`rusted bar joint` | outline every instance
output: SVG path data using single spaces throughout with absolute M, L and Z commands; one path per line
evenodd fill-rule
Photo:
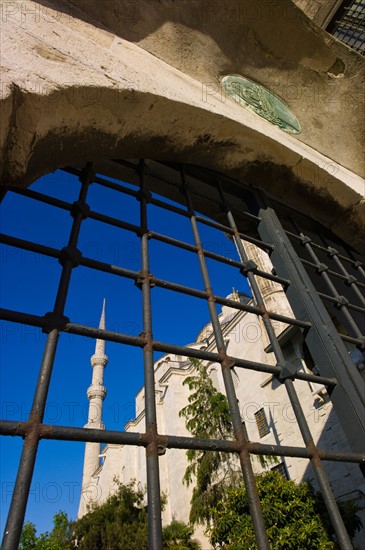
M 334 305 L 337 309 L 341 309 L 343 307 L 348 305 L 349 303 L 349 301 L 343 296 L 338 296 L 335 298 L 335 302 Z
M 280 373 L 275 377 L 281 382 L 285 382 L 285 380 L 289 379 L 293 381 L 296 379 L 296 374 L 300 367 L 298 366 L 277 363 L 277 365 L 276 366 L 280 368 Z
M 42 330 L 42 332 L 47 334 L 53 330 L 56 329 L 63 332 L 67 324 L 70 323 L 70 319 L 66 316 L 57 314 L 53 312 L 47 312 L 43 317 L 44 323 L 45 321 L 45 326 Z
M 357 278 L 351 275 L 349 275 L 346 280 L 345 283 L 345 285 L 350 286 L 355 283 L 357 283 Z
M 269 312 L 264 304 L 262 304 L 256 306 L 259 311 L 259 315 L 264 319 L 270 319 L 270 312 Z
M 137 191 L 136 195 L 136 199 L 141 202 L 142 201 L 144 200 L 146 203 L 150 203 L 150 202 L 152 198 L 152 193 L 144 188 Z
M 322 263 L 318 263 L 315 269 L 316 272 L 320 274 L 329 270 L 329 268 L 326 264 Z
M 74 218 L 78 215 L 81 214 L 83 220 L 89 217 L 90 213 L 90 208 L 88 204 L 82 201 L 78 200 L 72 204 L 70 211 L 71 216 Z
M 155 277 L 149 272 L 145 270 L 140 270 L 135 281 L 135 285 L 141 290 L 143 284 L 149 284 L 150 288 L 153 288 L 155 285 Z
M 307 244 L 310 244 L 312 241 L 313 240 L 308 237 L 303 235 L 304 236 L 300 236 L 300 244 L 304 246 Z
M 82 256 L 81 252 L 77 248 L 69 247 L 65 247 L 60 251 L 59 258 L 59 262 L 64 268 L 64 266 L 67 261 L 71 262 L 73 268 L 74 267 L 78 267 L 80 264 Z
M 247 275 L 251 272 L 255 272 L 253 271 L 257 270 L 257 264 L 252 260 L 248 260 L 248 261 L 244 263 L 242 269 L 241 267 L 240 272 L 243 276 L 247 277 Z
M 149 456 L 157 454 L 160 456 L 166 454 L 166 445 L 164 445 L 164 441 L 159 438 L 157 431 L 157 425 L 152 423 L 146 426 L 146 438 L 147 442 L 146 447 L 146 455 Z
M 231 356 L 227 355 L 225 348 L 221 348 L 218 352 L 219 357 L 221 366 L 224 369 L 230 369 L 234 367 L 235 365 L 235 360 Z

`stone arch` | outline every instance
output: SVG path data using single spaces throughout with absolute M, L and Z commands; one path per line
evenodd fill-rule
M 65 165 L 114 158 L 145 158 L 192 163 L 215 170 L 265 189 L 294 208 L 303 210 L 348 241 L 364 232 L 364 182 L 358 174 L 362 171 L 361 146 L 360 102 L 347 102 L 348 93 L 360 89 L 362 70 L 357 56 L 337 44 L 330 48 L 324 32 L 317 30 L 289 0 L 282 1 L 289 19 L 282 20 L 282 10 L 272 12 L 271 2 L 264 3 L 259 21 L 252 2 L 249 7 L 254 10 L 246 22 L 233 20 L 226 29 L 215 23 L 221 2 L 213 3 L 203 18 L 195 16 L 200 3 L 186 1 L 184 15 L 175 2 L 164 1 L 170 11 L 163 14 L 145 2 L 136 23 L 144 31 L 143 36 L 123 34 L 123 21 L 115 27 L 112 13 L 99 22 L 95 3 L 75 0 L 73 13 L 65 13 L 62 2 L 28 0 L 26 12 L 21 5 L 5 8 L 3 32 L 4 56 L 1 141 L 2 161 L 2 182 L 6 185 L 28 185 L 40 176 Z M 223 94 L 219 84 L 220 77 L 228 71 L 242 73 L 279 92 L 276 83 L 283 79 L 300 90 L 309 78 L 316 79 L 318 90 L 328 98 L 331 91 L 329 70 L 339 55 L 344 59 L 344 73 L 337 76 L 338 98 L 335 110 L 341 120 L 336 121 L 332 105 L 311 104 L 303 95 L 290 97 L 290 106 L 301 121 L 303 132 L 300 140 L 288 135 L 250 111 L 245 110 Z M 277 38 L 267 43 L 271 57 L 260 42 L 270 39 L 266 29 L 274 23 L 286 26 L 291 36 L 301 36 L 297 59 L 285 58 L 285 48 Z M 254 62 L 245 62 L 246 56 L 236 56 L 237 47 L 254 56 Z M 348 143 L 344 151 L 338 139 L 340 129 Z M 341 123 L 344 111 L 352 121 L 350 128 Z M 131 2 L 122 2 L 127 15 Z M 201 54 L 198 58 L 194 48 L 200 47 Z M 12 54 L 16 39 L 16 55 Z M 242 28 L 247 31 L 242 39 Z

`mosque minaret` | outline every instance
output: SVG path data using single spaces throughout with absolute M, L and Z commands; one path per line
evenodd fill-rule
M 95 429 L 105 429 L 102 419 L 103 402 L 106 395 L 106 389 L 104 385 L 104 370 L 108 362 L 108 358 L 105 352 L 105 340 L 97 339 L 94 353 L 90 360 L 93 371 L 92 378 L 92 382 L 87 391 L 89 402 L 88 421 L 85 427 Z M 90 502 L 90 491 L 92 491 L 92 476 L 100 465 L 100 458 L 101 444 L 94 442 L 86 442 L 85 449 L 82 485 L 82 492 L 79 509 L 79 518 L 87 511 L 86 506 L 87 502 Z M 100 321 L 99 328 L 105 330 L 105 299 L 104 299 Z

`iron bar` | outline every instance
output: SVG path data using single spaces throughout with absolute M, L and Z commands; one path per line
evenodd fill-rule
M 178 240 L 155 232 L 151 230 L 149 233 L 150 237 L 161 242 L 177 247 L 184 249 L 191 252 L 197 252 L 196 247 L 187 243 Z M 242 269 L 242 263 L 226 257 L 219 254 L 214 253 L 203 248 L 202 250 L 204 254 L 204 256 L 217 261 L 237 268 Z M 290 281 L 276 276 L 256 268 L 253 272 L 258 276 L 273 281 L 286 287 L 290 284 Z
M 9 188 L 9 190 L 40 202 L 58 207 L 62 209 L 70 211 L 73 205 L 71 204 L 28 189 L 16 188 Z M 91 219 L 105 223 L 112 226 L 132 232 L 139 236 L 140 227 L 134 224 L 120 220 L 104 214 L 90 210 L 87 216 Z M 163 235 L 153 231 L 149 231 L 149 236 L 154 239 L 176 247 L 192 252 L 197 252 L 194 246 L 174 238 Z M 204 249 L 205 256 L 225 264 L 235 267 L 242 268 L 242 264 L 224 256 L 212 252 Z M 258 269 L 256 269 L 255 274 L 269 280 L 276 282 L 285 286 L 289 285 L 290 281 L 276 276 Z M 247 236 L 241 237 L 255 244 L 260 242 Z M 199 218 L 202 223 L 209 221 L 204 218 Z M 153 203 L 153 198 L 151 197 L 150 202 Z M 95 181 L 99 180 L 96 176 Z M 211 225 L 209 222 L 207 225 Z
M 339 253 L 338 256 L 340 259 L 346 262 L 350 263 L 353 268 L 357 269 L 357 260 L 356 260 L 352 257 L 346 256 L 342 254 Z M 288 230 L 284 229 L 285 233 L 290 237 L 298 242 L 302 242 L 302 238 L 296 233 L 294 233 Z M 312 246 L 317 249 L 327 254 L 328 254 L 328 248 L 325 248 L 327 247 L 321 245 L 314 241 L 312 241 Z
M 157 422 L 155 396 L 154 363 L 151 298 L 151 287 L 149 266 L 148 221 L 147 216 L 148 192 L 145 187 L 144 176 L 144 164 L 142 160 L 139 167 L 140 183 L 140 211 L 141 239 L 142 270 L 140 278 L 140 286 L 142 293 L 143 319 L 143 332 L 145 343 L 143 347 L 144 365 L 145 406 L 146 432 L 151 437 L 146 449 L 147 485 L 148 517 L 149 545 L 152 550 L 162 550 L 162 528 L 158 449 L 157 436 Z
M 328 268 L 327 273 L 332 276 L 335 277 L 345 283 L 347 282 L 348 278 L 348 277 L 343 274 L 337 272 L 330 269 L 329 270 Z M 314 262 L 305 259 L 300 257 L 302 264 L 307 266 L 311 268 L 316 271 L 318 270 L 318 265 Z M 365 288 L 365 284 L 358 281 L 358 285 L 363 288 Z
M 343 521 L 326 473 L 322 464 L 320 456 L 316 448 L 305 416 L 292 380 L 286 378 L 285 386 L 296 417 L 303 440 L 307 448 L 312 455 L 310 460 L 317 478 L 327 510 L 328 512 L 341 549 L 346 550 L 352 550 L 352 544 Z
M 269 550 L 270 546 L 268 540 L 257 488 L 247 445 L 248 441 L 243 426 L 238 406 L 237 399 L 230 369 L 234 364 L 227 355 L 221 328 L 214 300 L 212 288 L 199 234 L 198 223 L 196 219 L 190 192 L 185 177 L 184 171 L 182 169 L 182 186 L 181 190 L 185 198 L 190 220 L 198 257 L 205 290 L 209 294 L 208 307 L 211 321 L 213 328 L 218 353 L 220 357 L 219 362 L 221 366 L 222 374 L 231 416 L 232 424 L 235 437 L 242 445 L 242 449 L 239 453 L 240 463 L 243 475 L 248 498 L 249 507 L 254 527 L 257 544 L 260 550 Z
M 80 265 L 97 270 L 137 281 L 140 276 L 140 272 L 117 266 L 96 260 L 80 256 L 78 260 Z M 0 234 L 0 243 L 29 251 L 39 253 L 51 257 L 58 258 L 61 252 L 60 250 L 7 235 Z M 208 299 L 208 295 L 202 291 L 176 283 L 157 278 L 151 275 L 151 284 L 165 289 L 183 293 L 195 297 L 203 299 Z M 262 311 L 258 308 L 251 305 L 233 301 L 223 297 L 215 296 L 216 302 L 222 305 L 226 305 L 235 309 L 253 313 L 257 315 L 262 315 Z M 298 326 L 305 329 L 310 328 L 310 323 L 301 321 L 295 318 L 269 311 L 267 313 L 271 319 Z
M 65 321 L 60 330 L 67 333 L 129 345 L 142 348 L 146 343 L 145 338 L 110 331 L 78 324 Z M 153 340 L 152 345 L 154 350 L 167 353 L 174 353 L 188 358 L 190 357 L 213 362 L 219 362 L 220 358 L 217 353 L 177 345 Z M 49 328 L 51 319 L 44 317 L 4 309 L 0 309 L 0 319 L 12 322 L 18 322 L 27 325 L 43 328 Z M 235 357 L 230 357 L 234 362 L 234 366 L 278 376 L 281 371 L 279 367 L 265 363 L 256 362 Z M 299 380 L 321 384 L 332 388 L 336 386 L 337 382 L 335 378 L 328 377 L 310 374 L 302 371 L 297 371 L 294 376 Z
M 160 207 L 165 210 L 171 211 L 184 217 L 188 217 L 187 211 L 182 208 L 165 202 L 151 195 L 149 200 L 150 204 Z M 126 193 L 132 196 L 136 197 L 138 192 L 130 189 L 120 184 L 115 183 L 96 176 L 95 182 L 106 187 L 113 189 L 119 192 Z M 226 232 L 232 235 L 230 228 L 205 217 L 197 215 L 197 220 L 206 225 Z M 268 243 L 256 239 L 249 235 L 240 232 L 241 238 L 266 250 L 271 250 L 272 246 Z M 259 218 L 247 212 L 240 211 L 240 213 L 246 215 L 255 221 L 259 221 Z M 63 170 L 76 175 L 79 171 L 69 167 Z M 134 172 L 136 172 L 136 167 L 131 168 L 132 164 L 128 167 Z M 166 183 L 172 185 L 171 181 L 166 180 Z
M 292 406 L 306 447 L 314 456 L 310 459 L 318 480 L 323 492 L 323 497 L 328 511 L 332 520 L 332 524 L 342 548 L 347 550 L 351 544 L 324 470 L 318 454 L 313 442 L 310 431 L 293 383 L 293 371 L 287 363 L 274 329 L 270 319 L 264 315 L 263 317 L 264 326 L 277 362 L 277 366 L 281 366 L 281 372 L 279 376 L 279 381 L 284 383 L 290 402 Z M 230 226 L 236 233 L 235 242 L 243 263 L 247 263 L 249 259 L 242 241 L 237 234 L 238 232 L 233 215 L 225 203 L 223 190 L 219 183 L 218 188 L 221 200 Z M 265 303 L 260 289 L 257 283 L 255 275 L 251 271 L 246 275 L 250 283 L 255 300 L 258 306 L 266 310 Z M 261 223 L 264 223 L 265 212 L 261 207 L 260 212 Z M 282 233 L 284 229 L 280 228 Z
M 30 414 L 28 421 L 30 428 L 25 437 L 17 475 L 3 538 L 2 550 L 17 550 L 19 543 L 36 459 L 39 441 L 39 427 L 43 421 L 48 392 L 55 358 L 60 331 L 60 328 L 53 328 L 48 334 Z M 78 202 L 73 213 L 73 220 L 68 243 L 63 260 L 61 261 L 62 269 L 53 310 L 52 316 L 56 324 L 64 321 L 64 311 L 72 270 L 76 265 L 73 257 L 77 251 L 77 243 L 82 221 L 85 217 L 84 210 L 88 187 L 92 180 L 93 174 L 90 164 L 80 176 L 81 186 Z
M 39 439 L 86 442 L 97 442 L 110 444 L 146 446 L 150 443 L 150 435 L 146 433 L 94 429 L 42 424 L 39 427 Z M 174 449 L 190 449 L 217 452 L 237 453 L 244 447 L 236 440 L 206 439 L 188 436 L 162 435 L 157 434 L 157 440 L 158 446 Z M 310 459 L 313 456 L 307 447 L 271 445 L 248 441 L 247 445 L 250 453 L 258 455 L 286 456 Z M 317 449 L 320 459 L 335 462 L 358 463 L 365 463 L 365 454 L 332 451 Z M 30 427 L 28 423 L 19 421 L 0 420 L 0 435 L 25 437 L 29 431 Z
M 33 190 L 28 188 L 16 187 L 8 187 L 6 191 L 16 194 L 50 205 L 67 211 L 71 211 L 72 204 L 67 202 Z
M 329 301 L 333 304 L 340 306 L 341 306 L 341 302 L 339 302 L 339 298 L 341 300 L 342 297 L 338 295 L 337 296 L 333 296 L 317 291 L 318 296 L 320 296 L 324 300 Z M 365 313 L 365 308 L 356 305 L 349 302 L 347 304 L 346 302 L 346 307 L 354 310 L 360 313 Z M 362 333 L 357 329 L 356 332 L 358 332 L 358 337 L 362 337 Z
M 316 291 L 305 269 L 299 261 L 294 249 L 285 233 L 275 213 L 271 208 L 262 209 L 262 221 L 259 226 L 259 231 L 265 239 L 271 239 L 276 248 L 272 254 L 272 261 L 278 273 L 284 276 L 291 277 L 292 284 L 287 291 L 288 297 L 294 313 L 311 322 L 313 327 L 305 333 L 305 340 L 315 363 L 320 374 L 335 377 L 338 381 L 338 385 L 331 394 L 331 399 L 350 444 L 354 451 L 363 451 L 363 444 L 365 437 L 365 410 L 363 388 L 364 384 L 356 367 L 350 358 L 347 350 L 336 330 L 331 319 L 324 306 L 316 297 Z

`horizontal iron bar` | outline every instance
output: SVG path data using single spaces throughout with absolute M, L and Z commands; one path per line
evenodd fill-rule
M 163 176 L 157 171 L 153 169 L 150 165 L 147 165 L 145 174 L 146 178 L 150 177 L 166 183 L 171 186 L 177 189 L 181 189 L 179 185 Z M 138 166 L 123 160 L 113 159 L 113 162 L 120 164 L 126 167 L 134 173 L 134 174 L 138 173 Z M 192 188 L 191 191 L 194 195 L 203 199 L 210 202 L 216 203 L 217 205 L 218 201 L 209 196 L 204 194 L 200 190 Z M 260 221 L 260 218 L 253 214 L 249 212 L 235 208 L 236 211 L 248 218 L 256 222 Z M 189 173 L 189 166 L 184 164 L 184 168 L 186 172 L 186 175 L 190 175 L 194 180 L 199 181 L 199 177 Z M 180 167 L 176 168 L 167 163 L 160 163 L 168 167 L 176 172 L 180 172 Z M 214 186 L 211 184 L 206 182 L 202 182 L 207 185 L 213 188 Z M 223 178 L 229 181 L 234 181 L 227 178 Z M 240 182 L 234 182 L 237 183 L 242 183 Z
M 97 176 L 96 176 L 93 182 L 104 186 L 135 197 L 138 198 L 138 192 L 125 187 L 119 184 L 114 183 Z M 151 196 L 148 202 L 154 205 L 188 218 L 189 214 L 185 209 L 167 203 L 152 196 Z M 232 230 L 226 226 L 202 216 L 197 216 L 196 219 L 202 223 L 211 227 L 213 227 L 230 234 L 233 235 Z M 267 250 L 272 250 L 272 245 L 263 242 L 248 235 L 239 232 L 241 238 L 258 246 Z M 71 167 L 65 167 L 64 171 L 75 175 L 79 175 L 80 171 Z M 245 212 L 241 212 L 241 214 L 246 214 L 255 220 L 260 221 L 257 217 Z M 137 171 L 137 167 L 128 163 L 131 170 L 135 172 Z M 165 180 L 171 185 L 172 183 Z M 154 175 L 151 172 L 150 175 Z
M 148 235 L 152 238 L 161 242 L 193 252 L 197 254 L 197 247 L 193 245 L 184 242 L 171 237 L 160 234 L 153 231 L 149 231 Z M 204 256 L 225 264 L 241 269 L 245 266 L 242 262 L 236 261 L 221 255 L 212 252 L 205 249 L 203 249 Z M 279 277 L 256 268 L 253 271 L 254 274 L 261 277 L 275 282 L 284 286 L 290 286 L 290 281 L 286 279 Z
M 99 442 L 111 444 L 146 446 L 150 443 L 152 437 L 162 448 L 189 449 L 207 451 L 217 451 L 231 453 L 236 453 L 242 451 L 242 445 L 236 440 L 205 439 L 186 436 L 165 435 L 159 434 L 154 437 L 146 433 L 131 432 L 111 430 L 104 430 L 63 426 L 55 426 L 47 424 L 39 424 L 38 439 L 89 442 Z M 306 448 L 292 446 L 270 445 L 249 441 L 247 447 L 250 453 L 257 455 L 286 456 L 306 458 L 310 459 L 313 454 Z M 365 455 L 360 453 L 338 452 L 316 449 L 321 459 L 330 461 L 356 463 L 365 463 Z M 31 423 L 4 420 L 0 420 L 0 435 L 25 437 L 31 427 Z
M 140 272 L 102 262 L 81 256 L 79 260 L 80 265 L 100 271 L 123 277 L 137 281 L 140 277 Z M 0 234 L 0 243 L 27 250 L 56 258 L 60 256 L 61 251 L 54 248 L 2 234 Z M 151 276 L 150 282 L 159 287 L 189 295 L 202 299 L 208 300 L 209 296 L 206 292 L 195 289 L 167 281 Z M 217 296 L 214 296 L 215 301 L 221 305 L 226 305 L 237 310 L 246 311 L 260 316 L 264 314 L 259 308 Z M 267 312 L 268 316 L 272 319 L 297 326 L 306 329 L 311 327 L 310 323 L 272 312 Z
M 336 304 L 338 303 L 337 298 L 337 297 L 327 295 L 327 294 L 321 292 L 317 292 L 318 296 L 319 296 L 324 299 L 333 303 Z M 351 303 L 347 303 L 345 307 L 352 309 L 355 311 L 362 312 L 360 313 L 365 313 L 365 308 L 358 306 L 355 305 Z
M 229 227 L 199 215 L 196 216 L 197 221 L 204 224 L 216 229 L 230 234 L 231 235 L 235 234 L 233 230 Z M 273 245 L 254 238 L 248 235 L 239 232 L 239 236 L 244 240 L 251 243 L 256 245 L 259 247 L 269 251 L 273 251 Z
M 339 335 L 343 341 L 345 341 L 353 344 L 362 348 L 364 347 L 364 343 L 363 339 L 356 338 L 346 335 L 339 333 Z
M 138 337 L 73 323 L 66 323 L 60 327 L 61 331 L 87 337 L 120 343 L 143 348 L 146 344 L 146 339 L 140 336 Z M 220 354 L 207 351 L 167 343 L 163 342 L 153 341 L 151 345 L 154 350 L 169 353 L 173 353 L 187 357 L 191 357 L 213 362 L 221 362 Z M 0 309 L 0 319 L 7 321 L 21 323 L 27 325 L 36 326 L 42 328 L 49 328 L 50 321 L 45 317 L 37 316 L 21 312 L 4 309 Z M 239 358 L 232 357 L 236 367 L 245 368 L 278 376 L 281 374 L 281 367 L 246 360 Z M 300 380 L 321 384 L 332 387 L 336 386 L 337 381 L 333 378 L 319 376 L 297 371 L 294 377 Z
M 343 260 L 346 261 L 354 266 L 355 266 L 356 262 L 356 260 L 342 254 L 338 253 L 337 256 Z M 322 251 L 328 255 L 330 252 L 327 248 L 313 241 L 311 241 L 311 245 L 316 248 Z M 292 232 L 288 230 L 284 230 L 286 234 L 290 237 L 291 237 L 300 242 L 302 242 L 302 237 L 299 235 Z
M 71 203 L 58 199 L 33 190 L 29 188 L 9 187 L 7 190 L 16 194 L 24 196 L 40 202 L 48 204 L 65 210 L 70 211 L 72 207 Z
M 325 272 L 341 280 L 346 283 L 348 279 L 348 277 L 343 274 L 337 272 L 329 269 Z M 306 265 L 316 271 L 318 269 L 318 265 L 315 263 L 305 259 L 301 258 L 299 258 L 304 266 L 305 265 Z M 357 281 L 356 284 L 360 287 L 365 288 L 365 284 L 360 282 L 361 281 Z M 313 246 L 313 243 L 311 243 L 311 246 Z
M 9 190 L 22 195 L 39 201 L 43 203 L 52 205 L 68 211 L 72 210 L 72 204 L 60 200 L 41 193 L 36 192 L 29 189 L 15 188 L 9 188 Z M 94 220 L 135 233 L 137 236 L 140 232 L 140 227 L 138 226 L 98 212 L 90 211 L 88 217 Z M 196 253 L 196 247 L 184 242 L 158 233 L 153 231 L 149 231 L 149 236 L 161 242 Z M 204 255 L 216 261 L 242 269 L 242 263 L 204 249 Z M 273 281 L 286 287 L 290 285 L 290 281 L 258 269 L 252 271 L 258 276 Z M 256 244 L 263 245 L 260 241 L 241 235 L 247 240 Z M 208 225 L 212 225 L 209 221 L 201 217 L 205 224 L 208 221 Z M 185 216 L 187 213 L 183 211 Z M 99 180 L 96 177 L 95 181 Z
M 138 193 L 138 191 L 129 188 L 121 184 L 110 181 L 103 178 L 97 175 L 95 175 L 92 183 L 97 183 L 103 187 L 111 189 L 128 195 L 132 196 L 136 198 Z M 62 169 L 62 170 L 73 175 L 79 176 L 82 171 L 72 167 L 68 166 Z
M 8 235 L 4 234 L 0 234 L 0 243 L 3 244 L 14 247 L 51 257 L 55 258 L 59 258 L 60 254 L 60 250 L 44 245 L 36 243 Z

